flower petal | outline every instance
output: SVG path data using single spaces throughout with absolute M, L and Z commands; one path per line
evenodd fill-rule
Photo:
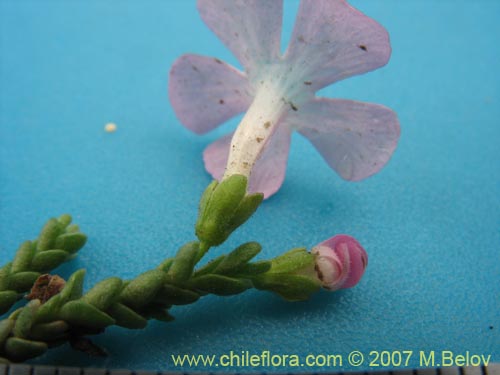
M 211 174 L 213 178 L 219 181 L 221 180 L 224 174 L 228 158 L 231 141 L 232 137 L 234 133 L 230 133 L 213 142 L 205 148 L 203 153 L 203 157 L 205 168 L 209 174 Z
M 207 25 L 233 53 L 241 63 L 249 75 L 254 72 L 254 68 L 277 59 L 280 55 L 280 47 L 283 1 L 279 0 L 198 0 L 198 9 L 202 18 Z
M 264 194 L 264 199 L 268 198 L 279 190 L 284 180 L 291 138 L 291 131 L 289 127 L 278 125 L 274 133 L 271 137 L 262 154 L 256 163 L 250 176 L 248 190 L 251 193 L 260 192 Z M 207 147 L 203 154 L 206 169 L 215 179 L 219 180 L 223 177 L 228 157 L 232 137 L 234 133 L 230 133 L 214 142 Z
M 289 125 L 299 130 L 299 132 L 310 140 L 330 166 L 339 173 L 341 177 L 347 180 L 358 181 L 376 173 L 387 163 L 396 147 L 400 132 L 399 122 L 395 113 L 390 109 L 381 105 L 345 100 L 327 99 L 321 98 L 303 104 L 298 111 L 291 113 L 287 116 L 286 121 Z
M 303 0 L 301 2 L 290 44 L 284 58 L 302 73 L 303 81 L 315 91 L 332 83 L 354 75 L 361 74 L 379 68 L 388 62 L 391 52 L 388 33 L 381 25 L 352 7 L 344 0 Z
M 253 96 L 245 75 L 231 66 L 215 58 L 196 55 L 182 55 L 173 65 L 170 72 L 169 87 L 169 95 L 171 103 L 178 118 L 186 127 L 198 134 L 206 133 L 222 123 L 238 114 L 247 110 L 251 103 Z
M 250 176 L 249 187 L 249 192 L 262 192 L 265 199 L 277 192 L 283 183 L 285 176 L 291 138 L 291 129 L 284 124 L 278 124 L 274 133 L 265 148 L 263 153 L 257 161 Z

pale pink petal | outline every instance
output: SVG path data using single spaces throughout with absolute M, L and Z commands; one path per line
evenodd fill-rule
M 294 69 L 299 71 L 303 81 L 315 91 L 332 83 L 351 76 L 364 73 L 379 68 L 388 62 L 391 52 L 388 33 L 381 25 L 352 7 L 345 0 L 302 0 L 300 6 L 290 43 L 285 59 L 290 62 Z
M 274 61 L 280 56 L 280 45 L 282 22 L 282 0 L 198 0 L 198 9 L 202 18 L 207 25 L 233 53 L 238 59 L 249 74 L 253 73 L 255 67 Z
M 358 181 L 376 173 L 387 163 L 396 147 L 400 132 L 399 122 L 395 113 L 391 109 L 377 104 L 365 103 L 348 100 L 326 99 L 315 99 L 307 103 L 302 104 L 299 110 L 289 114 L 286 119 L 287 124 L 293 127 L 310 140 L 330 166 L 339 173 L 341 177 L 347 180 Z
M 255 165 L 250 176 L 248 191 L 251 193 L 260 192 L 264 194 L 265 200 L 278 191 L 284 181 L 291 137 L 291 131 L 289 127 L 278 125 L 275 131 Z M 217 140 L 209 145 L 204 151 L 203 156 L 206 170 L 216 179 L 220 180 L 224 174 L 233 132 Z
M 288 157 L 291 138 L 291 129 L 284 124 L 278 124 L 274 133 L 266 146 L 263 153 L 257 161 L 250 177 L 249 188 L 249 192 L 262 192 L 266 199 L 278 191 L 284 181 Z
M 200 134 L 206 133 L 239 113 L 246 111 L 252 102 L 253 96 L 245 75 L 229 65 L 215 58 L 196 55 L 182 55 L 171 67 L 168 91 L 171 103 L 178 118 L 185 126 L 194 132 Z
M 232 137 L 234 133 L 230 133 L 216 140 L 206 147 L 203 153 L 203 157 L 205 168 L 209 174 L 211 174 L 213 178 L 219 181 L 221 180 L 224 174 L 228 158 L 230 145 Z

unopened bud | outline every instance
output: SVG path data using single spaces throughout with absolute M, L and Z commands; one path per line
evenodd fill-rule
M 368 257 L 366 252 L 356 239 L 347 235 L 337 235 L 312 248 L 312 254 L 316 255 L 316 263 L 315 267 L 318 277 L 321 281 L 323 287 L 332 291 L 341 289 L 350 288 L 356 285 L 360 280 L 368 264 Z

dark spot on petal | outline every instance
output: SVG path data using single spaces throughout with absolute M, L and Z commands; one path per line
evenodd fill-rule
M 298 111 L 298 107 L 294 105 L 294 104 L 293 102 L 289 102 L 290 106 L 293 111 Z
M 304 84 L 307 85 L 312 85 L 312 82 L 310 81 L 304 81 Z
M 305 42 L 305 40 L 303 36 L 302 35 L 300 36 L 296 39 L 300 42 Z
M 219 101 L 219 105 L 220 103 L 221 105 L 225 103 L 223 99 L 220 99 Z
M 223 64 L 223 62 L 217 58 L 214 59 L 216 63 L 221 64 Z
M 265 122 L 263 126 L 264 126 L 265 129 L 267 129 L 271 126 L 271 122 L 270 121 L 266 121 L 268 122 Z
M 258 138 L 257 136 L 256 141 L 259 143 L 263 141 L 263 138 L 259 137 Z
M 193 65 L 192 64 L 192 69 L 195 71 L 199 71 L 197 67 Z
M 364 45 L 360 45 L 358 46 L 361 50 L 366 51 L 367 51 L 367 47 Z

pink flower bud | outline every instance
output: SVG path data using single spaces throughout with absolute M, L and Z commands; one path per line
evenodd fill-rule
M 316 255 L 315 268 L 318 277 L 321 281 L 324 288 L 332 291 L 341 289 L 350 288 L 357 284 L 361 278 L 368 263 L 368 257 L 366 252 L 359 242 L 352 237 L 347 235 L 337 235 L 319 244 L 312 249 L 312 254 Z

